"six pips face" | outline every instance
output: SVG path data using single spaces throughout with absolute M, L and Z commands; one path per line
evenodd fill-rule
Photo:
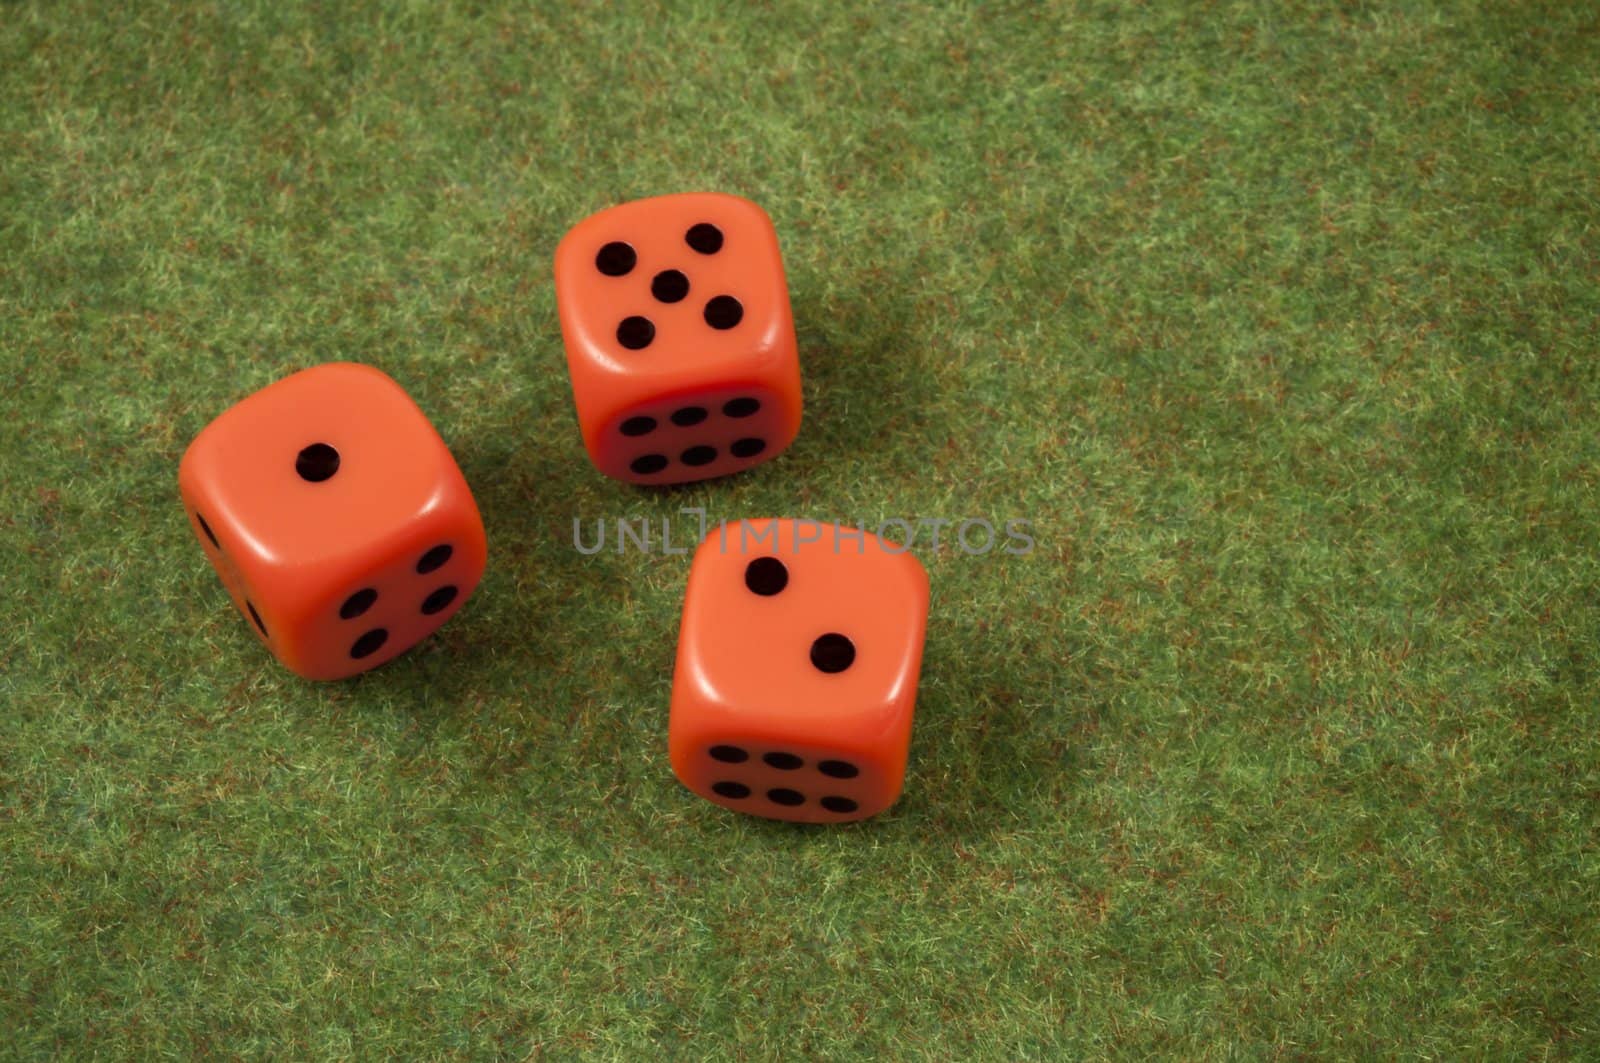
M 628 462 L 628 471 L 643 479 L 660 479 L 677 466 L 698 470 L 724 457 L 746 462 L 758 457 L 768 449 L 767 427 L 757 415 L 763 410 L 763 401 L 754 395 L 737 394 L 730 397 L 682 401 L 627 416 L 615 428 L 635 455 Z
M 860 775 L 860 768 L 852 760 L 841 758 L 821 758 L 812 762 L 796 752 L 779 749 L 768 750 L 757 757 L 745 744 L 719 743 L 709 747 L 705 753 L 713 764 L 713 774 L 738 777 L 719 778 L 710 785 L 711 792 L 724 799 L 737 802 L 764 799 L 785 808 L 797 808 L 812 802 L 829 812 L 840 815 L 849 815 L 859 810 L 859 802 L 840 791 Z

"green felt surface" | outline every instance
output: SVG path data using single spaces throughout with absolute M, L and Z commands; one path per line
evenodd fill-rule
M 1545 3 L 745 5 L 0 4 L 0 1055 L 363 1057 L 383 1054 L 731 1058 L 1201 1056 L 1594 1057 L 1600 1050 L 1600 745 L 1596 725 L 1600 24 L 1593 4 Z M 572 549 L 572 518 L 671 517 L 688 505 L 721 517 L 1029 519 L 1038 545 L 1027 558 L 919 546 L 935 595 L 907 788 L 892 813 L 849 829 L 803 829 L 733 816 L 683 791 L 665 762 L 665 720 L 685 558 Z M 186 441 L 233 400 L 297 368 L 340 357 L 379 365 L 409 389 L 451 444 L 484 510 L 492 567 L 465 611 L 419 650 L 355 682 L 308 685 L 274 664 L 229 604 L 183 521 L 174 476 Z M 656 494 L 604 480 L 585 462 L 571 412 L 549 272 L 553 246 L 584 215 L 622 199 L 688 189 L 733 190 L 765 205 L 783 241 L 802 351 L 808 419 L 792 450 L 748 475 Z

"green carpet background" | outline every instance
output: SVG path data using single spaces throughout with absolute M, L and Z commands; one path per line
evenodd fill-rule
M 0 1056 L 892 1058 L 1275 1057 L 1594 1058 L 1600 1050 L 1600 747 L 1596 732 L 1600 218 L 1600 10 L 1587 3 L 716 4 L 0 3 Z M 665 723 L 685 557 L 573 550 L 572 519 L 672 518 L 689 505 L 715 517 L 1028 519 L 1038 545 L 1026 558 L 919 545 L 934 598 L 906 795 L 888 815 L 845 829 L 807 829 L 732 816 L 682 790 L 665 762 Z M 174 478 L 186 442 L 229 403 L 291 371 L 336 358 L 378 365 L 409 390 L 452 446 L 485 514 L 491 565 L 477 596 L 434 640 L 359 680 L 310 685 L 274 664 L 232 608 L 185 525 Z M 574 424 L 552 294 L 551 253 L 568 226 L 615 201 L 696 188 L 747 194 L 773 215 L 784 250 L 801 345 L 807 421 L 789 453 L 737 478 L 653 493 L 604 480 L 586 462 Z

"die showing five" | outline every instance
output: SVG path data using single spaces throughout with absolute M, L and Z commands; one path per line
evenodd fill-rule
M 606 475 L 639 484 L 673 484 L 704 479 L 746 469 L 781 453 L 799 432 L 802 401 L 794 324 L 775 230 L 767 214 L 749 200 L 725 194 L 689 193 L 639 200 L 608 209 L 579 222 L 562 240 L 555 255 L 556 296 L 576 409 L 584 444 L 593 464 Z
M 371 367 L 338 362 L 295 373 L 249 396 L 220 415 L 193 440 L 179 466 L 180 493 L 202 547 L 240 610 L 284 666 L 309 679 L 336 679 L 367 670 L 399 655 L 442 625 L 470 597 L 486 566 L 486 539 L 475 501 L 449 450 L 420 409 L 391 378 Z
M 669 718 L 669 756 L 674 772 L 689 790 L 726 807 L 776 819 L 826 823 L 861 819 L 885 810 L 898 798 L 904 779 L 929 601 L 928 579 L 919 561 L 868 533 L 810 521 L 785 519 L 736 522 L 711 531 L 692 559 L 680 631 Z

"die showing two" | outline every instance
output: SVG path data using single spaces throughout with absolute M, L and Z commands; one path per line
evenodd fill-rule
M 669 721 L 669 755 L 674 772 L 690 790 L 727 807 L 774 818 L 811 822 L 838 822 L 864 818 L 886 809 L 899 796 L 905 771 L 929 599 L 928 577 L 916 559 L 865 532 L 798 519 L 734 522 L 712 531 L 692 560 L 680 632 Z
M 481 517 L 460 470 L 426 416 L 394 381 L 370 367 L 333 363 L 294 374 L 240 401 L 195 437 L 180 466 L 180 490 L 196 536 L 240 611 L 283 664 L 306 678 L 336 680 L 382 664 L 419 642 L 462 607 L 484 572 L 487 546 Z M 867 534 L 801 520 L 743 522 L 713 531 L 694 556 L 685 601 L 669 723 L 669 754 L 675 772 L 689 789 L 727 807 L 779 819 L 830 823 L 863 818 L 889 807 L 902 786 L 928 605 L 927 577 L 916 560 Z M 556 253 L 556 291 L 578 418 L 586 450 L 600 472 L 633 483 L 670 485 L 740 471 L 777 455 L 795 439 L 801 418 L 799 368 L 789 300 L 773 224 L 755 203 L 729 195 L 689 194 L 633 202 L 593 215 L 567 234 Z

